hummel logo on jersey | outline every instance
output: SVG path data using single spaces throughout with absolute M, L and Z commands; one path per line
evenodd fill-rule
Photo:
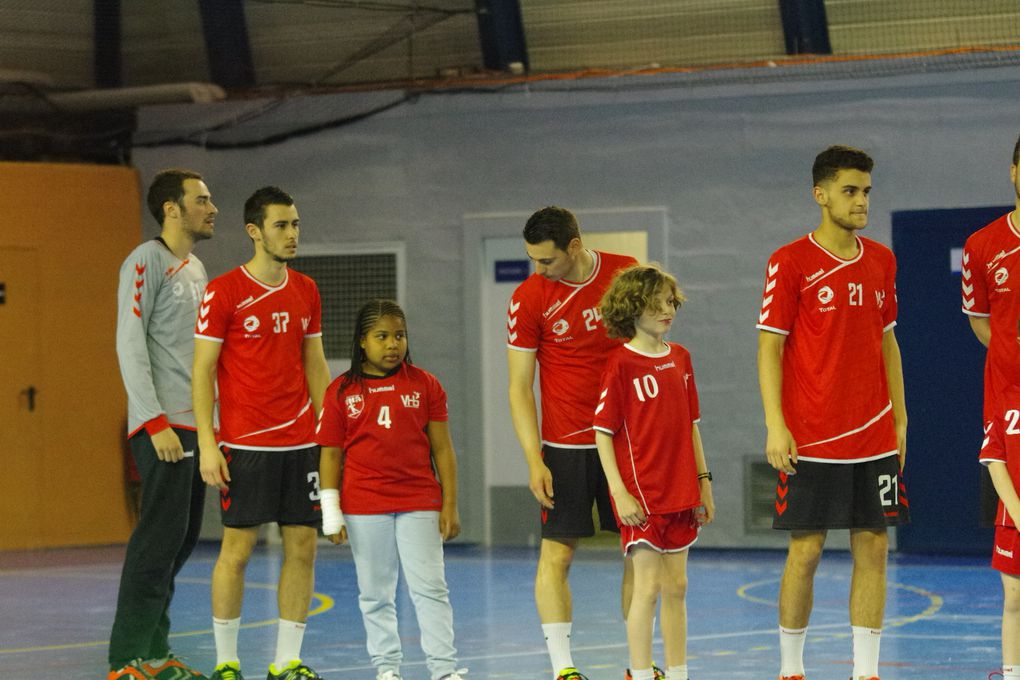
M 260 325 L 259 319 L 255 316 L 249 316 L 244 320 L 243 325 L 246 330 L 250 333 L 258 329 Z
M 996 254 L 990 262 L 986 263 L 987 270 L 990 270 L 995 267 L 998 262 L 1008 254 L 1002 249 L 998 254 Z
M 805 277 L 805 282 L 810 283 L 816 279 L 824 273 L 824 268 L 820 269 L 812 275 Z
M 369 393 L 390 392 L 395 391 L 395 385 L 388 385 L 381 387 L 369 387 L 368 390 Z
M 254 297 L 250 295 L 247 298 L 236 305 L 235 309 L 239 309 L 245 306 L 254 302 Z
M 216 291 L 207 291 L 203 297 L 203 303 L 208 303 L 212 300 L 216 293 Z
M 509 312 L 514 315 L 518 310 L 520 306 L 520 302 L 515 302 L 512 298 L 509 304 Z
M 764 294 L 766 294 L 762 302 L 761 309 L 759 316 L 759 324 L 765 323 L 772 311 L 768 309 L 773 301 L 774 296 L 771 292 L 777 284 L 776 274 L 779 270 L 779 263 L 774 264 L 769 263 L 767 267 L 767 275 Z
M 409 395 L 401 395 L 401 399 L 404 407 L 409 408 L 419 408 L 420 404 L 420 392 L 416 391 Z
M 832 289 L 827 286 L 824 286 L 818 290 L 817 297 L 819 302 L 823 305 L 829 303 L 833 299 L 834 295 Z
M 671 361 L 664 364 L 654 366 L 655 370 L 658 371 L 666 370 L 670 368 L 675 368 L 675 362 Z
M 562 301 L 558 300 L 550 306 L 543 314 L 543 318 L 547 318 L 550 316 L 558 309 L 562 306 Z
M 564 335 L 569 329 L 569 323 L 565 319 L 561 319 L 553 324 L 552 328 L 552 332 L 557 335 L 560 336 Z
M 1010 559 L 1014 558 L 1013 557 L 1013 552 L 1004 549 L 996 545 L 995 548 L 996 553 Z

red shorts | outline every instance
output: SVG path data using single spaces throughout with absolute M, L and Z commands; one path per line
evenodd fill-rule
M 697 540 L 699 530 L 693 508 L 681 512 L 666 514 L 656 514 L 648 516 L 644 524 L 635 526 L 620 525 L 622 551 L 626 556 L 633 547 L 643 545 L 659 552 L 679 552 L 685 550 Z
M 1020 531 L 1013 527 L 1000 526 L 996 527 L 991 564 L 992 568 L 1006 574 L 1014 576 L 1020 576 Z

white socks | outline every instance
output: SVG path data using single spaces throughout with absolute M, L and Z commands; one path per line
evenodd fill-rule
M 570 638 L 572 622 L 542 624 L 543 631 L 555 678 L 558 674 L 563 668 L 574 667 L 570 647 Z
M 273 663 L 277 671 L 281 671 L 293 660 L 300 659 L 300 655 L 304 632 L 306 627 L 306 623 L 279 619 L 278 624 L 278 633 L 275 659 Z
M 216 652 L 216 667 L 228 662 L 239 663 L 237 647 L 240 622 L 240 617 L 233 619 L 220 619 L 213 617 L 213 627 Z
M 688 667 L 685 663 L 684 665 L 674 666 L 667 667 L 667 675 L 666 673 L 667 680 L 689 680 L 688 673 Z
M 869 678 L 878 676 L 878 665 L 881 630 L 868 627 L 852 626 L 853 642 L 853 679 L 862 676 Z
M 1012 665 L 1003 665 L 1002 672 L 1003 676 L 1003 680 L 1020 680 L 1020 666 Z
M 781 664 L 780 676 L 804 675 L 803 652 L 806 636 L 806 628 L 798 629 L 788 629 L 780 626 L 780 642 Z

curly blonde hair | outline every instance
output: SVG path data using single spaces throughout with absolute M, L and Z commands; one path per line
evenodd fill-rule
M 644 265 L 632 265 L 617 272 L 600 302 L 600 310 L 603 322 L 609 337 L 631 339 L 635 334 L 635 320 L 654 304 L 654 298 L 664 287 L 668 287 L 677 303 L 678 308 L 686 299 L 675 278 L 654 262 Z

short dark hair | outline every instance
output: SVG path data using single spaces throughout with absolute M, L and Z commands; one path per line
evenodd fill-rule
M 1020 137 L 1018 137 L 1017 141 L 1014 148 L 1012 160 L 1012 165 L 1020 165 Z
M 253 224 L 262 229 L 265 217 L 266 207 L 270 205 L 276 205 L 291 206 L 295 203 L 291 196 L 278 187 L 274 186 L 265 186 L 255 191 L 246 201 L 244 205 L 244 218 L 246 224 Z
M 186 179 L 203 180 L 202 175 L 194 171 L 180 168 L 172 168 L 159 171 L 154 178 L 148 190 L 147 197 L 147 207 L 161 228 L 165 219 L 163 207 L 167 201 L 171 201 L 183 207 L 182 203 L 184 192 L 183 184 Z
M 853 147 L 842 145 L 832 145 L 816 156 L 812 169 L 813 186 L 818 186 L 822 183 L 834 179 L 840 170 L 853 169 L 870 174 L 874 165 L 873 159 L 864 151 Z
M 528 243 L 534 245 L 551 240 L 558 249 L 565 251 L 572 240 L 580 237 L 580 230 L 576 218 L 570 210 L 555 206 L 548 206 L 537 211 L 529 217 L 523 231 L 524 240 Z

